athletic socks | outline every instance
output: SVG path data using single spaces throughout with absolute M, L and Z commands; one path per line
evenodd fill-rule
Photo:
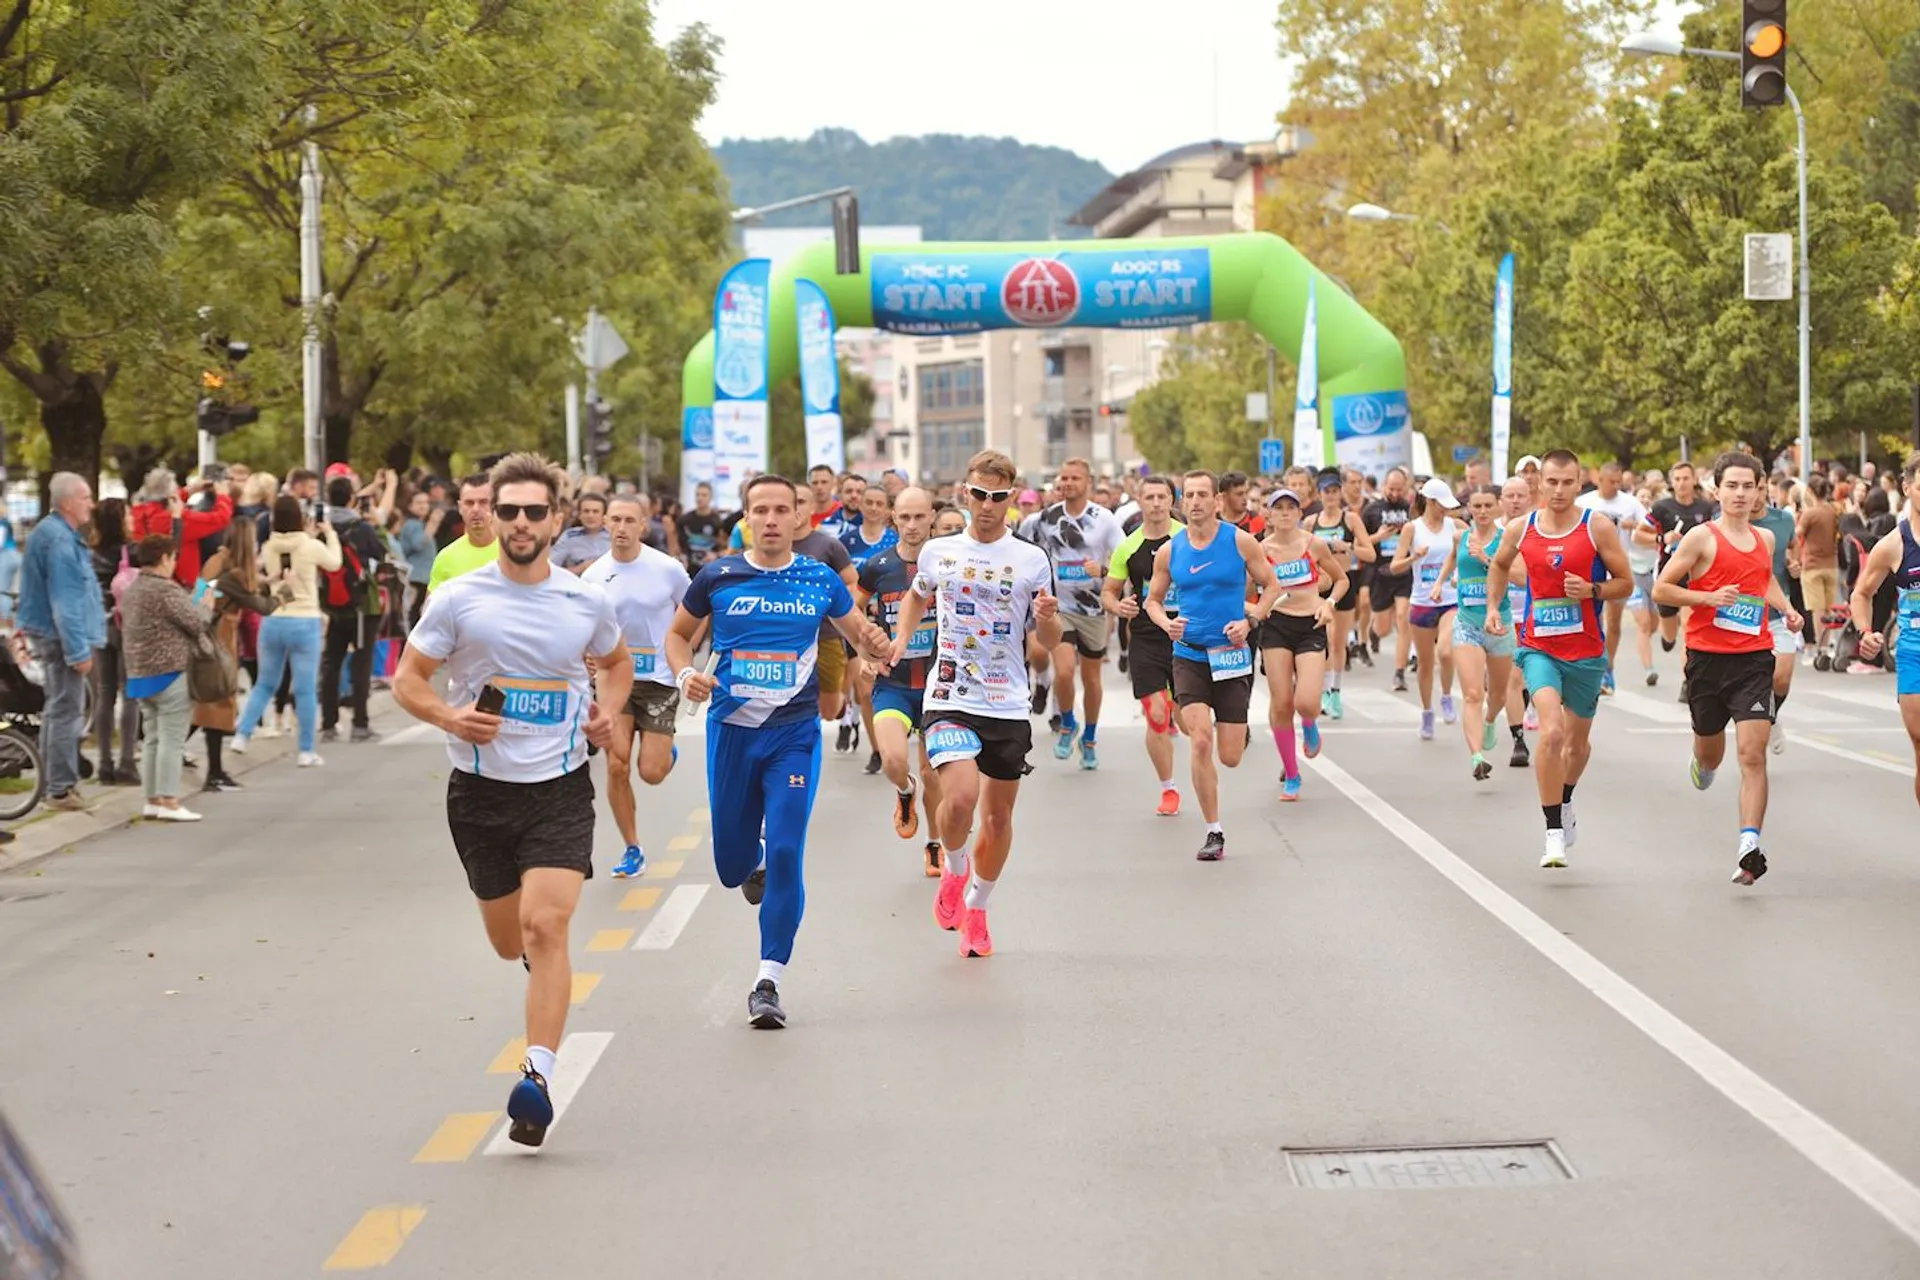
M 965 904 L 968 910 L 982 910 L 986 909 L 992 891 L 996 882 L 982 879 L 976 874 L 971 874 L 965 893 Z
M 1096 745 L 1096 738 L 1097 726 L 1092 722 L 1087 722 L 1084 727 L 1081 734 L 1081 741 L 1091 745 Z
M 782 980 L 786 965 L 782 962 L 763 959 L 760 963 L 758 976 L 759 980 L 765 980 L 773 982 L 777 987 Z
M 1541 806 L 1545 818 L 1546 828 L 1550 831 L 1563 829 L 1563 805 L 1559 804 Z
M 1291 778 L 1300 776 L 1296 752 L 1296 735 L 1290 718 L 1288 723 L 1283 726 L 1279 725 L 1272 726 L 1272 734 L 1282 762 L 1285 777 Z
M 1738 854 L 1742 856 L 1761 847 L 1761 833 L 1758 827 L 1743 827 L 1740 832 Z
M 1342 673 L 1339 671 L 1329 671 L 1325 678 L 1329 683 L 1328 687 L 1334 691 L 1340 691 L 1342 688 Z
M 1562 803 L 1565 804 L 1571 803 L 1574 797 L 1575 786 L 1572 784 L 1563 784 L 1563 796 Z
M 958 846 L 950 846 L 945 849 L 944 856 L 946 869 L 949 874 L 962 875 L 968 873 L 971 836 Z
M 1211 822 L 1206 824 L 1206 830 L 1208 834 L 1217 834 L 1224 835 L 1224 830 L 1223 825 L 1217 822 Z
M 1060 732 L 1071 734 L 1077 730 L 1078 723 L 1072 711 L 1061 712 L 1061 719 Z
M 1164 794 L 1171 794 L 1177 797 L 1180 795 L 1180 789 L 1175 781 L 1169 780 L 1165 780 L 1160 783 L 1160 788 Z
M 1779 712 L 1787 700 L 1788 692 L 1777 692 L 1773 695 L 1772 706 L 1772 712 L 1769 718 L 1771 722 L 1777 723 Z
M 539 1075 L 550 1082 L 553 1077 L 556 1055 L 554 1050 L 540 1046 L 529 1046 L 526 1052 L 527 1064 Z
M 1524 741 L 1524 731 L 1522 727 L 1510 724 L 1509 729 L 1512 736 L 1516 742 L 1520 742 Z

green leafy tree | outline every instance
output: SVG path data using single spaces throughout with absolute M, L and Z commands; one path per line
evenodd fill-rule
M 771 390 L 769 405 L 769 467 L 772 472 L 797 480 L 803 479 L 807 469 L 804 409 L 798 378 L 785 380 Z M 875 394 L 872 379 L 854 372 L 843 358 L 839 363 L 843 438 L 851 440 L 872 430 L 872 416 Z
M 1198 466 L 1216 470 L 1250 469 L 1257 459 L 1260 440 L 1268 433 L 1268 424 L 1247 421 L 1246 396 L 1267 386 L 1267 345 L 1261 336 L 1243 325 L 1225 324 L 1200 327 L 1176 342 L 1163 359 L 1160 379 L 1142 390 L 1131 402 L 1128 422 L 1137 450 L 1158 470 L 1177 472 Z M 1292 385 L 1283 362 L 1275 384 L 1284 387 Z

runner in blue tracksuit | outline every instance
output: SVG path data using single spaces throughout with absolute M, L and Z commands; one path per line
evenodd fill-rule
M 1860 655 L 1872 661 L 1888 643 L 1872 626 L 1874 598 L 1886 576 L 1893 575 L 1898 593 L 1892 647 L 1897 669 L 1897 698 L 1903 721 L 1916 755 L 1915 794 L 1920 801 L 1920 536 L 1916 536 L 1914 520 L 1920 513 L 1920 450 L 1909 454 L 1903 468 L 1903 486 L 1907 502 L 1906 515 L 1871 549 L 1851 598 L 1851 615 L 1862 632 Z

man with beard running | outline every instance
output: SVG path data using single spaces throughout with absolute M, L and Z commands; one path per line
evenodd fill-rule
M 1102 596 L 1109 612 L 1129 623 L 1131 635 L 1131 660 L 1128 671 L 1134 697 L 1140 702 L 1146 729 L 1146 750 L 1160 787 L 1157 816 L 1176 816 L 1180 809 L 1180 790 L 1174 779 L 1174 739 L 1178 732 L 1172 689 L 1173 642 L 1166 632 L 1143 617 L 1142 610 L 1152 579 L 1154 561 L 1161 547 L 1185 525 L 1170 519 L 1175 494 L 1172 479 L 1155 474 L 1142 480 L 1136 497 L 1140 510 L 1140 524 L 1116 549 L 1108 569 Z M 1168 616 L 1178 616 L 1178 593 L 1171 588 L 1163 607 Z
M 662 783 L 678 758 L 674 738 L 679 701 L 662 646 L 691 579 L 680 561 L 643 543 L 647 521 L 644 502 L 637 494 L 614 494 L 605 500 L 604 526 L 609 536 L 609 552 L 581 570 L 582 580 L 599 585 L 614 603 L 633 668 L 633 688 L 627 702 L 616 712 L 613 742 L 607 753 L 608 802 L 626 846 L 623 858 L 611 873 L 614 878 L 629 878 L 643 873 L 647 861 L 638 840 L 637 803 L 630 774 L 638 739 L 638 775 L 651 787 Z
M 1225 840 L 1219 812 L 1217 765 L 1237 767 L 1246 749 L 1253 682 L 1253 652 L 1247 641 L 1283 597 L 1265 553 L 1256 537 L 1222 521 L 1213 473 L 1201 469 L 1184 476 L 1186 526 L 1156 553 L 1146 615 L 1173 639 L 1173 687 L 1182 727 L 1189 739 L 1192 778 L 1207 832 L 1196 859 L 1216 862 L 1225 856 Z M 1177 587 L 1179 616 L 1168 613 L 1167 602 Z M 1247 601 L 1249 581 L 1259 587 L 1258 601 L 1250 606 Z
M 1098 768 L 1096 733 L 1102 705 L 1102 673 L 1110 623 L 1102 605 L 1102 581 L 1123 534 L 1113 513 L 1089 499 L 1091 467 L 1084 459 L 1074 458 L 1064 462 L 1055 483 L 1061 499 L 1022 523 L 1020 536 L 1040 547 L 1052 564 L 1062 626 L 1062 639 L 1053 649 L 1055 696 L 1061 720 L 1054 749 L 1055 758 L 1066 761 L 1074 751 L 1077 728 L 1082 769 Z M 1074 711 L 1076 670 L 1084 690 L 1085 728 L 1077 726 Z
M 613 604 L 601 588 L 554 569 L 548 558 L 564 474 L 537 456 L 520 452 L 501 460 L 491 472 L 490 511 L 500 551 L 497 561 L 441 584 L 429 597 L 393 680 L 394 699 L 412 715 L 445 731 L 451 768 L 447 794 L 448 825 L 491 942 L 500 957 L 526 965 L 526 1060 L 508 1101 L 509 1139 L 528 1146 L 541 1146 L 554 1115 L 549 1088 L 572 994 L 568 931 L 585 880 L 592 872 L 594 792 L 587 763 L 588 743 L 607 749 L 613 742 L 613 710 L 627 704 L 634 672 Z M 447 697 L 433 687 L 432 676 L 447 665 Z

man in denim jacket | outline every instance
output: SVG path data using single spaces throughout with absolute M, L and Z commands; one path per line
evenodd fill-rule
M 46 697 L 42 720 L 40 748 L 47 774 L 49 807 L 76 810 L 85 808 L 78 791 L 79 745 L 83 733 L 84 693 L 95 650 L 106 642 L 106 619 L 100 589 L 81 530 L 90 520 L 95 502 L 88 482 L 75 473 L 61 472 L 53 475 L 48 492 L 52 513 L 38 524 L 29 538 L 22 570 L 18 621 L 44 671 Z

